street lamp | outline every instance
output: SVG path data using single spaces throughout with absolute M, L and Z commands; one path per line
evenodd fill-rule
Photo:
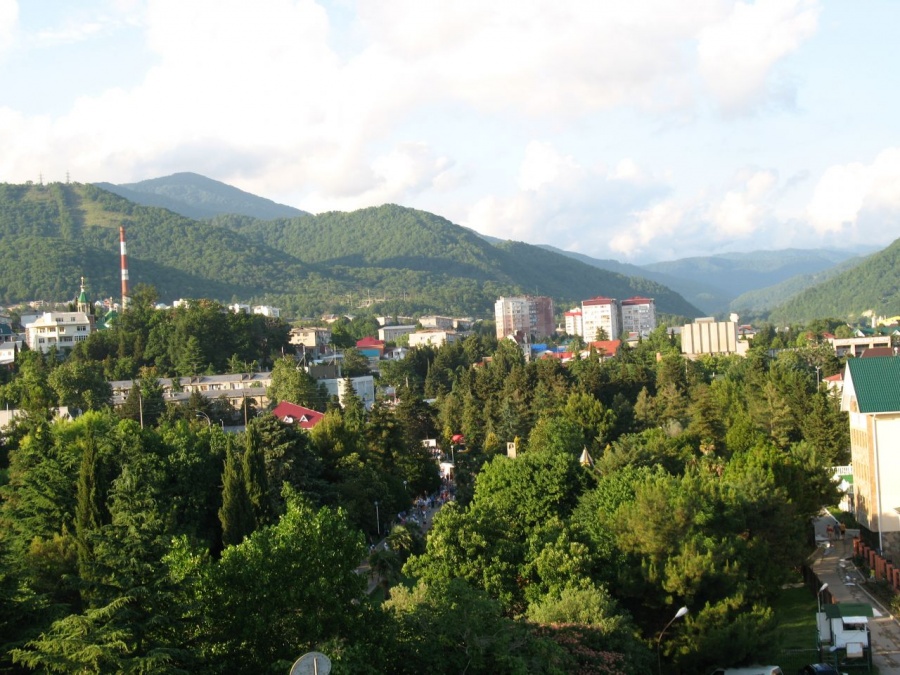
M 828 582 L 822 584 L 817 593 L 818 609 L 820 614 L 823 610 L 822 598 L 822 594 L 828 587 Z
M 688 613 L 689 609 L 685 606 L 679 609 L 674 616 L 666 625 L 663 629 L 658 639 L 657 649 L 658 661 L 658 673 L 661 675 L 661 654 L 660 650 L 662 637 L 666 631 L 675 620 L 684 616 Z
M 201 411 L 197 411 L 195 416 L 199 417 L 201 416 L 206 419 L 209 427 L 212 427 L 211 419 L 209 415 Z M 220 423 L 224 432 L 224 421 L 220 419 Z
M 380 536 L 381 531 L 380 528 L 379 501 L 378 503 L 377 499 L 374 503 L 376 511 L 376 522 L 378 535 Z

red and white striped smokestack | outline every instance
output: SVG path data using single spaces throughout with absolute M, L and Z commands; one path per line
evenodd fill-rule
M 128 279 L 129 279 L 127 263 L 127 252 L 124 226 L 120 226 L 119 230 L 120 236 L 121 279 L 122 310 L 125 311 L 128 301 Z

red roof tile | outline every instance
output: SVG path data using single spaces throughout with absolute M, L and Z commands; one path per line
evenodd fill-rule
M 286 401 L 282 401 L 273 409 L 272 414 L 276 416 L 282 422 L 288 424 L 297 424 L 302 428 L 308 430 L 314 427 L 324 417 L 323 413 L 295 404 Z

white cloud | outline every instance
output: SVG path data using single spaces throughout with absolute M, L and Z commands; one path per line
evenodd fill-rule
M 726 192 L 723 197 L 712 204 L 708 211 L 708 217 L 715 228 L 714 235 L 716 239 L 730 239 L 735 240 L 748 237 L 756 233 L 763 224 L 763 219 L 769 216 L 771 210 L 766 201 L 776 187 L 777 177 L 773 171 L 755 171 L 743 179 L 741 185 Z
M 705 26 L 700 32 L 697 50 L 700 72 L 722 109 L 727 112 L 740 112 L 752 108 L 774 92 L 771 78 L 774 67 L 787 56 L 794 52 L 816 32 L 819 9 L 817 0 L 758 0 L 754 3 L 736 2 L 725 20 Z
M 669 237 L 682 227 L 685 214 L 683 207 L 673 200 L 665 200 L 633 214 L 631 221 L 611 238 L 610 245 L 611 250 L 628 258 L 632 258 L 645 250 L 656 239 Z
M 819 0 L 635 0 L 631 2 L 564 3 L 557 0 L 356 0 L 352 23 L 333 25 L 335 15 L 313 0 L 146 0 L 115 0 L 95 15 L 47 23 L 45 48 L 82 39 L 87 46 L 98 32 L 125 22 L 144 27 L 150 67 L 130 85 L 69 101 L 62 112 L 33 116 L 0 107 L 0 180 L 35 180 L 40 171 L 60 179 L 70 169 L 74 180 L 127 182 L 189 169 L 308 210 L 353 209 L 389 201 L 426 208 L 486 234 L 554 245 L 603 257 L 612 254 L 653 257 L 714 246 L 843 232 L 849 224 L 872 227 L 884 212 L 900 213 L 900 150 L 884 151 L 871 165 L 839 163 L 823 173 L 805 214 L 775 212 L 783 204 L 775 169 L 741 171 L 725 186 L 713 184 L 749 160 L 777 167 L 782 176 L 821 171 L 804 159 L 787 168 L 740 145 L 733 117 L 748 111 L 766 111 L 781 92 L 783 65 L 818 30 Z M 0 60 L 17 35 L 17 3 L 0 0 Z M 761 127 L 748 127 L 747 144 L 775 144 Z M 686 119 L 684 140 L 668 131 Z M 707 123 L 710 99 L 722 114 Z M 571 141 L 583 130 L 584 145 Z
M 631 235 L 624 236 L 626 225 L 634 219 L 633 214 L 642 212 L 665 195 L 670 186 L 645 172 L 632 158 L 621 159 L 612 172 L 602 164 L 590 166 L 579 163 L 574 157 L 560 153 L 552 143 L 532 141 L 525 148 L 519 170 L 518 191 L 506 197 L 493 195 L 480 199 L 462 219 L 461 223 L 486 235 L 535 243 L 548 243 L 560 248 L 582 252 L 589 255 L 608 255 L 610 250 L 633 252 L 638 246 L 629 244 Z M 652 237 L 645 233 L 635 239 L 644 243 Z
M 580 169 L 572 157 L 563 157 L 550 143 L 533 141 L 526 147 L 524 159 L 519 171 L 518 188 L 524 191 L 534 191 L 551 184 L 560 182 L 564 180 L 564 174 L 578 173 Z
M 859 232 L 861 225 L 870 228 L 869 235 L 875 235 L 875 240 L 881 240 L 885 230 L 897 227 L 892 224 L 900 214 L 900 147 L 884 149 L 869 166 L 859 162 L 833 166 L 825 171 L 816 186 L 806 212 L 807 221 L 817 234 L 838 234 L 846 232 L 854 234 L 855 238 L 867 239 L 866 232 Z

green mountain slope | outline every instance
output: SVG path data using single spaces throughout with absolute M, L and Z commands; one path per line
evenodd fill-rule
M 854 257 L 817 273 L 800 275 L 788 279 L 778 284 L 745 293 L 734 299 L 730 304 L 730 309 L 740 314 L 760 315 L 766 314 L 772 309 L 787 302 L 792 298 L 806 290 L 824 282 L 860 264 L 864 258 Z
M 746 292 L 771 286 L 798 275 L 817 273 L 852 257 L 854 253 L 826 250 L 810 250 L 787 249 L 776 251 L 762 251 L 730 253 L 707 257 L 695 257 L 643 265 L 646 270 L 700 283 L 719 289 L 730 301 Z
M 868 312 L 873 312 L 877 315 L 890 316 L 900 315 L 900 240 L 896 240 L 887 248 L 864 259 L 857 265 L 824 282 L 802 292 L 772 311 L 769 317 L 772 322 L 779 324 L 803 322 L 815 318 L 832 317 L 855 321 Z
M 277 246 L 307 263 L 340 267 L 349 277 L 371 277 L 373 270 L 381 270 L 387 282 L 397 275 L 408 282 L 420 274 L 459 279 L 465 288 L 464 292 L 482 295 L 480 303 L 490 308 L 498 295 L 524 292 L 551 296 L 561 303 L 572 304 L 597 295 L 606 295 L 622 299 L 636 295 L 654 297 L 660 312 L 691 317 L 699 316 L 700 311 L 672 290 L 651 281 L 609 272 L 528 244 L 505 241 L 492 244 L 477 234 L 436 215 L 395 205 L 385 205 L 348 213 L 334 212 L 288 220 L 265 222 L 231 216 L 222 216 L 210 222 L 229 227 L 263 244 Z M 416 288 L 406 283 L 406 291 Z M 393 284 L 393 291 L 403 290 Z M 479 294 L 479 283 L 485 291 Z
M 714 285 L 669 274 L 657 272 L 640 266 L 607 259 L 596 259 L 582 254 L 565 251 L 546 245 L 540 247 L 549 250 L 596 267 L 627 276 L 646 279 L 666 287 L 679 294 L 692 305 L 697 307 L 707 314 L 715 314 L 725 311 L 731 298 Z
M 305 215 L 304 211 L 257 196 L 195 173 L 183 172 L 168 176 L 141 181 L 136 183 L 117 185 L 99 182 L 97 186 L 121 196 L 137 204 L 164 208 L 192 219 L 204 219 L 225 213 L 241 214 L 261 219 L 287 218 Z
M 284 290 L 279 279 L 302 280 L 308 272 L 295 258 L 253 243 L 231 231 L 179 216 L 163 209 L 142 207 L 91 185 L 57 183 L 44 186 L 0 185 L 0 232 L 4 259 L 9 261 L 0 272 L 0 297 L 8 303 L 35 298 L 60 299 L 60 289 L 76 287 L 78 276 L 88 276 L 93 296 L 119 296 L 119 226 L 125 226 L 129 245 L 129 269 L 132 280 L 152 283 L 168 300 L 184 296 L 208 296 L 227 300 L 233 296 L 248 297 Z
M 324 311 L 353 311 L 364 301 L 383 313 L 448 312 L 488 316 L 498 295 L 529 293 L 552 296 L 561 306 L 601 294 L 622 298 L 644 294 L 655 298 L 660 313 L 697 317 L 700 311 L 668 289 L 648 281 L 614 274 L 523 243 L 504 242 L 494 246 L 467 230 L 431 213 L 390 205 L 347 213 L 337 212 L 266 221 L 244 216 L 219 216 L 207 221 L 194 221 L 164 209 L 138 205 L 93 185 L 57 184 L 42 186 L 0 185 L 0 264 L 0 298 L 7 303 L 37 298 L 64 299 L 72 296 L 80 275 L 86 275 L 92 296 L 119 296 L 118 226 L 126 227 L 131 282 L 156 285 L 162 300 L 203 296 L 223 300 L 267 300 L 291 313 L 312 314 Z

